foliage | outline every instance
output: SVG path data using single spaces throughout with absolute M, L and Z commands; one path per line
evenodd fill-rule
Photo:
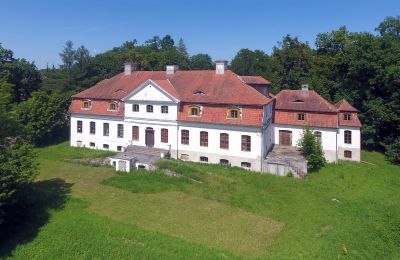
M 19 144 L 7 145 L 4 143 L 0 145 L 0 225 L 4 220 L 6 218 L 12 218 L 13 216 L 14 210 L 9 210 L 16 205 L 15 204 L 24 202 L 29 194 L 28 193 L 28 189 L 34 180 L 37 174 L 37 167 L 35 160 L 34 161 L 35 155 L 31 146 L 24 144 Z
M 213 65 L 211 57 L 207 54 L 197 54 L 192 56 L 191 55 L 189 63 L 190 69 L 195 70 L 209 70 L 213 68 Z
M 231 62 L 230 67 L 231 69 L 240 75 L 253 75 L 257 76 L 259 75 L 269 79 L 271 78 L 271 58 L 266 54 L 262 51 L 258 50 L 252 51 L 248 49 L 241 49 L 236 55 Z
M 326 161 L 323 153 L 321 145 L 317 140 L 310 128 L 305 128 L 303 131 L 301 138 L 298 144 L 301 149 L 304 156 L 307 160 L 308 162 L 307 166 L 310 171 L 316 171 L 318 170 L 325 165 Z
M 29 100 L 21 103 L 16 107 L 16 118 L 19 123 L 24 126 L 24 132 L 28 140 L 35 144 L 42 144 L 50 142 L 57 138 L 64 137 L 68 124 L 67 112 L 69 107 L 69 95 L 59 95 L 57 94 L 49 95 L 43 92 L 35 92 Z
M 393 143 L 388 145 L 386 148 L 386 153 L 385 153 L 387 157 L 390 162 L 399 164 L 400 162 L 400 137 L 398 137 Z

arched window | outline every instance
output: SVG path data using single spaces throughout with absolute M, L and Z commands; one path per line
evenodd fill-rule
M 84 100 L 82 104 L 82 109 L 91 109 L 91 100 Z
M 228 113 L 227 117 L 231 119 L 235 119 L 240 118 L 241 114 L 241 112 L 239 108 L 230 108 L 228 109 Z
M 200 111 L 201 111 L 199 106 L 190 106 L 189 109 L 189 116 L 200 116 Z
M 347 130 L 345 130 L 344 133 L 344 143 L 347 144 L 351 144 L 352 142 L 352 135 L 351 131 Z
M 109 106 L 109 110 L 112 111 L 117 111 L 118 109 L 118 102 L 114 101 L 113 101 L 111 102 L 110 102 Z
M 146 108 L 146 112 L 151 113 L 153 113 L 153 106 L 151 105 L 147 105 Z

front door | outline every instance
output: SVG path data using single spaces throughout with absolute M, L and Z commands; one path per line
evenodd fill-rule
M 280 145 L 284 145 L 291 146 L 292 144 L 292 132 L 287 130 L 279 130 L 279 143 Z
M 145 138 L 145 142 L 146 146 L 151 147 L 155 146 L 154 145 L 154 130 L 152 128 L 148 127 L 147 129 L 146 127 Z

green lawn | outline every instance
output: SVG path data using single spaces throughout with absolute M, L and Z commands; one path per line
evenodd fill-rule
M 163 161 L 159 166 L 181 173 L 183 177 L 168 177 L 157 171 L 148 172 L 140 171 L 131 174 L 115 173 L 110 167 L 95 167 L 72 162 L 68 159 L 99 157 L 106 157 L 110 153 L 79 148 L 70 148 L 66 142 L 58 145 L 38 149 L 41 172 L 32 195 L 36 205 L 24 224 L 16 226 L 15 231 L 0 243 L 0 255 L 23 259 L 85 258 L 196 259 L 269 258 L 290 259 L 330 259 L 339 258 L 400 259 L 400 167 L 388 164 L 380 153 L 363 152 L 363 159 L 369 163 L 356 163 L 344 162 L 337 165 L 329 165 L 305 180 L 256 174 L 241 169 L 177 161 Z

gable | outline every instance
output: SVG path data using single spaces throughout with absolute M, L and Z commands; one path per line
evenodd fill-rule
M 143 101 L 168 102 L 172 102 L 176 103 L 177 99 L 171 95 L 165 90 L 158 85 L 153 81 L 152 80 L 148 80 L 140 86 L 123 99 L 123 100 L 127 101 L 131 100 L 132 101 Z

